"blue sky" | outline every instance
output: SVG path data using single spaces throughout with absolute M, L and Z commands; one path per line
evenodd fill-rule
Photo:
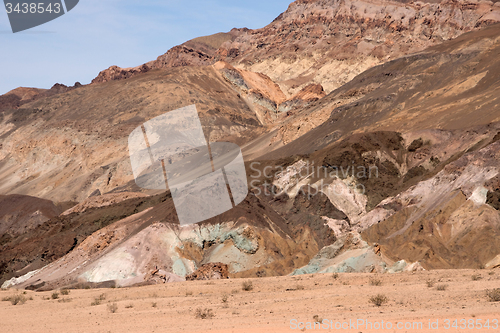
M 79 4 L 71 11 L 62 17 L 35 28 L 14 34 L 11 31 L 6 11 L 0 7 L 0 95 L 20 86 L 44 88 L 49 88 L 55 83 L 73 85 L 77 80 L 83 84 L 89 83 L 100 71 L 112 65 L 123 67 L 133 67 L 154 59 L 172 47 L 193 38 L 228 31 L 234 27 L 260 28 L 268 24 L 282 12 L 286 10 L 291 0 L 264 0 L 242 1 L 216 0 L 187 0 L 183 1 L 157 0 L 140 1 L 122 0 L 80 0 Z

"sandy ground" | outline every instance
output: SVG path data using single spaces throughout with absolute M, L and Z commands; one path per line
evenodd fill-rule
M 184 282 L 133 288 L 71 290 L 68 296 L 59 294 L 59 299 L 52 299 L 52 292 L 38 292 L 26 291 L 27 303 L 14 305 L 7 301 L 0 302 L 0 332 L 207 332 L 283 332 L 306 331 L 352 332 L 479 332 L 500 331 L 500 302 L 489 302 L 484 290 L 500 287 L 500 272 L 488 270 L 442 270 L 396 274 L 361 274 L 351 273 L 339 274 L 337 278 L 330 274 L 321 274 L 253 279 L 238 279 Z M 381 293 L 388 298 L 388 302 L 380 307 L 371 304 L 369 298 Z M 195 316 L 198 308 L 211 310 L 213 317 L 202 319 Z M 22 294 L 21 290 L 0 291 L 1 298 Z M 315 315 L 320 320 L 324 319 L 322 328 L 302 325 L 313 325 Z M 253 290 L 244 291 L 241 284 L 248 281 L 252 283 Z M 489 318 L 490 329 L 479 328 L 478 322 L 485 323 Z M 460 329 L 462 318 L 473 328 Z M 429 329 L 429 321 L 439 324 L 438 329 Z M 91 305 L 101 294 L 103 299 L 99 305 Z M 115 302 L 117 306 L 116 312 L 112 313 L 109 308 Z M 369 280 L 379 280 L 381 285 L 374 285 Z M 439 285 L 446 285 L 446 290 L 437 290 Z M 372 329 L 366 324 L 360 320 L 372 322 Z M 350 321 L 361 325 L 347 327 Z M 421 321 L 422 326 L 408 329 Z M 434 281 L 433 287 L 428 286 L 427 281 Z M 408 326 L 399 329 L 396 324 Z M 459 319 L 455 328 L 452 322 Z

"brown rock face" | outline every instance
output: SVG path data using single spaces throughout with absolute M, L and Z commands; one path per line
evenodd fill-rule
M 292 95 L 311 82 L 322 84 L 326 91 L 330 92 L 370 67 L 391 59 L 422 50 L 430 46 L 456 37 L 463 33 L 500 20 L 500 7 L 490 2 L 470 3 L 466 1 L 446 1 L 439 3 L 400 3 L 366 0 L 343 1 L 333 0 L 301 1 L 291 3 L 288 9 L 270 24 L 264 28 L 250 31 L 225 44 L 217 51 L 218 57 L 237 67 L 264 73 L 280 85 L 285 93 Z
M 197 38 L 172 48 L 155 60 L 136 68 L 124 69 L 114 66 L 100 73 L 93 83 L 125 79 L 152 69 L 188 66 L 205 66 L 223 60 L 237 68 L 266 75 L 279 85 L 288 100 L 310 84 L 321 84 L 327 94 L 346 83 L 365 70 L 389 60 L 420 51 L 428 47 L 454 38 L 466 32 L 500 21 L 500 7 L 492 2 L 445 1 L 436 3 L 399 1 L 395 2 L 368 0 L 341 1 L 335 0 L 321 0 L 307 1 L 299 0 L 292 3 L 287 10 L 266 27 L 256 30 L 234 29 L 229 32 Z M 304 103 L 287 103 L 279 109 L 285 111 L 304 106 Z
M 221 263 L 209 263 L 202 266 L 196 271 L 191 274 L 186 276 L 186 281 L 201 280 L 225 279 L 229 278 L 228 277 L 228 265 Z
M 134 68 L 128 68 L 124 69 L 117 66 L 112 66 L 107 69 L 100 72 L 96 78 L 92 80 L 92 83 L 101 83 L 110 81 L 126 79 L 131 77 L 137 74 L 149 72 L 150 68 L 147 64 L 142 64 L 144 65 Z
M 238 36 L 249 30 L 245 28 L 241 29 L 236 28 L 227 33 L 220 33 L 208 36 L 199 37 L 169 49 L 165 54 L 161 55 L 155 60 L 133 68 L 121 68 L 117 66 L 113 66 L 99 73 L 99 75 L 91 83 L 101 83 L 116 80 L 127 79 L 138 74 L 145 73 L 152 69 L 169 68 L 188 66 L 205 66 L 215 63 L 214 56 L 217 50 L 223 43 L 234 40 Z

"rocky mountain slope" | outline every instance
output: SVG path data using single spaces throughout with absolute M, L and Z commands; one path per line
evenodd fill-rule
M 60 287 L 119 286 L 180 281 L 206 263 L 222 263 L 231 277 L 255 277 L 322 272 L 393 272 L 419 269 L 500 267 L 499 159 L 500 143 L 499 80 L 500 24 L 495 24 L 500 6 L 491 2 L 447 2 L 435 3 L 298 1 L 266 28 L 255 30 L 242 29 L 189 41 L 156 60 L 134 69 L 112 68 L 101 73 L 92 85 L 68 87 L 57 85 L 50 90 L 18 89 L 0 98 L 0 282 L 5 286 L 47 290 Z M 250 191 L 246 199 L 233 210 L 194 226 L 180 228 L 170 192 L 142 190 L 134 183 L 126 141 L 132 129 L 161 114 L 193 103 L 197 107 L 207 141 L 232 141 L 243 148 Z
M 288 9 L 267 26 L 260 29 L 234 29 L 229 32 L 195 39 L 173 48 L 156 60 L 135 68 L 124 69 L 114 66 L 101 72 L 93 83 L 127 78 L 151 69 L 184 66 L 200 66 L 212 64 L 216 61 L 223 60 L 238 68 L 265 74 L 278 84 L 289 99 L 309 84 L 321 84 L 327 93 L 348 82 L 357 75 L 374 66 L 405 55 L 417 52 L 429 47 L 457 37 L 466 32 L 500 21 L 500 6 L 490 1 L 420 1 L 416 2 L 365 0 L 346 1 L 334 0 L 298 0 L 289 5 Z

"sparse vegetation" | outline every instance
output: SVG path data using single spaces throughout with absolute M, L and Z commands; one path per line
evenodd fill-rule
M 320 315 L 315 315 L 314 314 L 313 319 L 316 323 L 322 323 L 323 319 L 318 316 Z
M 52 292 L 51 298 L 54 299 L 54 300 L 59 298 L 59 293 L 55 292 L 53 294 Z
M 157 302 L 153 302 L 152 305 L 153 308 L 156 308 L 157 306 Z
M 445 291 L 447 289 L 448 285 L 446 284 L 441 284 L 436 286 L 436 290 L 441 291 Z
M 193 293 L 192 291 L 186 291 L 186 296 L 190 296 L 194 294 Z
M 379 279 L 375 278 L 371 278 L 369 282 L 370 285 L 375 286 L 380 286 L 382 285 L 382 281 Z
M 483 278 L 482 277 L 480 274 L 475 274 L 471 276 L 472 281 L 477 281 Z
M 129 304 L 124 307 L 128 309 L 128 308 L 132 308 L 135 306 L 133 304 Z
M 379 307 L 388 302 L 388 298 L 384 295 L 383 294 L 379 294 L 375 296 L 372 296 L 369 300 L 371 303 L 378 307 Z
M 228 299 L 228 295 L 227 294 L 223 294 L 222 297 L 221 301 L 223 302 L 221 303 L 227 303 Z
M 106 299 L 106 295 L 104 294 L 102 294 L 100 295 L 94 299 L 95 300 L 91 303 L 91 307 L 92 306 L 100 305 L 102 301 Z
M 7 297 L 2 298 L 2 301 L 10 301 L 12 305 L 20 305 L 24 304 L 27 300 L 27 299 L 24 295 L 20 294 L 21 295 L 18 295 Z
M 428 280 L 426 283 L 428 288 L 432 288 L 434 286 L 435 282 L 432 280 Z
M 250 281 L 246 281 L 242 283 L 242 290 L 246 291 L 250 291 L 253 290 L 253 283 Z
M 72 299 L 70 298 L 61 298 L 63 299 L 59 299 L 58 302 L 61 303 L 66 303 L 71 302 Z
M 209 308 L 201 309 L 203 308 L 197 308 L 196 310 L 195 317 L 199 319 L 210 319 L 214 317 L 215 315 L 213 312 L 213 310 Z
M 339 274 L 337 273 L 333 273 L 332 276 L 332 278 L 336 280 L 337 279 L 339 278 Z
M 487 289 L 486 294 L 490 302 L 500 302 L 500 288 L 496 288 L 498 289 L 488 290 Z
M 112 303 L 107 305 L 107 308 L 109 312 L 114 313 L 118 310 L 118 306 L 117 303 Z
M 70 291 L 69 289 L 63 289 L 59 292 L 61 292 L 61 295 L 65 295 L 65 296 L 69 295 Z

